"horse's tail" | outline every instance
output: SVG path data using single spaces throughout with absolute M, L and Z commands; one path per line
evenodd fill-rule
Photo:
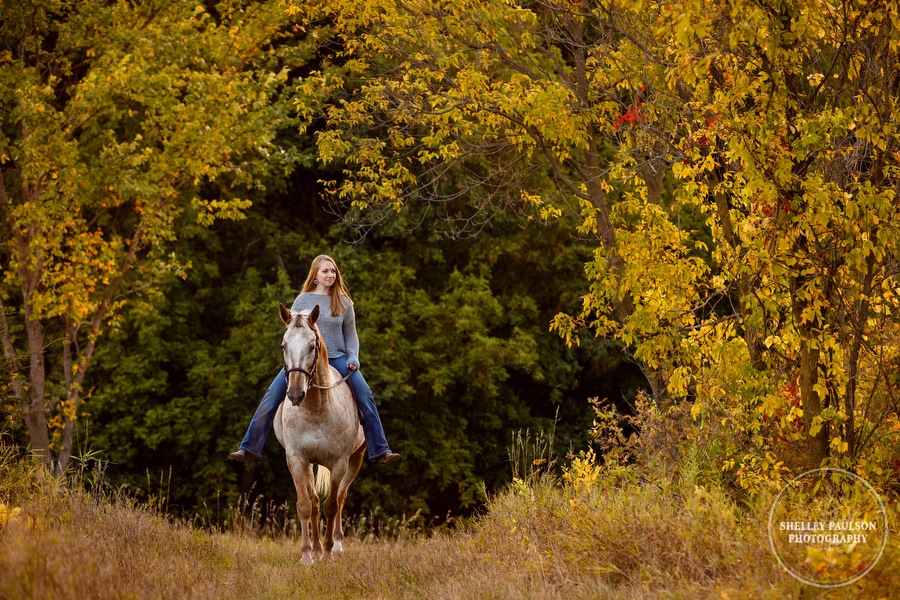
M 320 497 L 324 499 L 328 495 L 331 484 L 331 471 L 322 465 L 318 465 L 315 481 L 315 488 Z

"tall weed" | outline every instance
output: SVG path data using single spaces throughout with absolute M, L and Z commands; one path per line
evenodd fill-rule
M 534 433 L 527 429 L 513 432 L 510 446 L 508 451 L 513 481 L 531 485 L 546 479 L 552 480 L 556 477 L 557 457 L 554 451 L 554 445 L 555 423 L 553 428 L 547 433 L 543 431 Z

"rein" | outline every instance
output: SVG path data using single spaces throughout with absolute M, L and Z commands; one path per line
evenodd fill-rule
M 350 371 L 349 370 L 348 374 L 341 379 L 337 382 L 331 385 L 327 386 L 321 386 L 313 383 L 309 386 L 315 388 L 324 390 L 331 389 L 347 381 L 354 371 Z

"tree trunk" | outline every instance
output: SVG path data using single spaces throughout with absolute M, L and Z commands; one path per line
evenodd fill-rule
M 661 206 L 664 188 L 664 182 L 667 165 L 665 158 L 665 151 L 661 143 L 656 143 L 650 149 L 650 154 L 645 162 L 639 167 L 638 171 L 647 188 L 647 198 L 648 202 Z
M 738 276 L 738 304 L 745 343 L 747 347 L 753 367 L 758 370 L 762 370 L 766 367 L 763 358 L 763 347 L 759 333 L 746 318 L 748 311 L 746 305 L 746 299 L 750 297 L 751 287 L 748 275 L 741 272 Z M 720 181 L 718 175 L 711 171 L 706 175 L 706 184 L 715 201 L 716 210 L 722 229 L 724 238 L 733 251 L 739 252 L 741 244 L 739 238 L 735 232 L 731 216 L 728 198 L 718 188 Z
M 809 339 L 804 336 L 800 344 L 800 372 L 798 381 L 804 420 L 807 431 L 811 431 L 813 420 L 822 413 L 822 401 L 815 389 L 818 379 L 818 373 L 819 351 L 810 347 Z M 817 434 L 808 438 L 807 443 L 807 455 L 810 468 L 819 468 L 827 456 L 828 452 L 828 431 L 827 424 L 823 424 Z
M 856 399 L 858 384 L 860 353 L 870 306 L 869 297 L 872 292 L 872 284 L 874 277 L 876 260 L 873 252 L 867 258 L 867 271 L 863 281 L 861 296 L 854 318 L 853 340 L 847 361 L 848 381 L 845 394 L 844 407 L 848 419 L 844 424 L 844 440 L 848 445 L 850 456 L 856 457 L 858 452 L 855 422 Z
M 39 322 L 31 319 L 31 309 L 26 301 L 25 308 L 25 325 L 28 342 L 29 370 L 29 382 L 28 395 L 21 398 L 24 402 L 21 407 L 29 433 L 32 451 L 41 455 L 43 461 L 49 469 L 54 461 L 50 451 L 50 444 L 47 417 L 45 411 L 45 389 L 46 379 L 44 355 L 44 347 L 45 343 L 43 329 Z

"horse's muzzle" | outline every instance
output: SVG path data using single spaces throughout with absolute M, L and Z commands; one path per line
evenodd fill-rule
M 296 391 L 289 390 L 287 394 L 288 398 L 294 406 L 298 406 L 302 403 L 305 398 L 306 394 L 306 390 Z

